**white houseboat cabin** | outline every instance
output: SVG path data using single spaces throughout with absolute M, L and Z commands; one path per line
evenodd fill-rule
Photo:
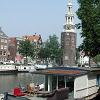
M 48 91 L 52 91 L 56 89 L 57 91 L 60 88 L 67 88 L 67 87 L 69 88 L 68 92 L 68 96 L 69 95 L 67 100 L 82 99 L 84 98 L 88 100 L 89 99 L 95 97 L 97 93 L 99 88 L 100 82 L 100 68 L 77 68 L 69 67 L 71 68 L 67 67 L 56 67 L 52 68 L 48 68 L 44 70 L 36 71 L 33 72 L 33 74 L 40 74 L 45 75 L 45 90 Z

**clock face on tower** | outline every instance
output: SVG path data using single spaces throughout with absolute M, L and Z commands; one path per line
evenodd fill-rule
M 70 30 L 71 30 L 71 25 L 67 25 L 67 29 Z
M 70 24 L 66 24 L 68 25 L 64 25 L 64 29 L 67 30 L 75 29 L 75 26 Z
M 67 30 L 75 29 L 75 26 L 73 25 L 68 25 L 66 26 Z

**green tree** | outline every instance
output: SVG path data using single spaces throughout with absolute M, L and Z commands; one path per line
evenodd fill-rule
M 80 28 L 81 25 L 82 29 L 81 37 L 83 37 L 83 43 L 79 46 L 79 50 L 80 50 L 84 51 L 86 55 L 88 55 L 91 59 L 91 57 L 95 57 L 96 55 L 100 54 L 100 0 L 78 0 L 79 6 L 79 8 L 77 12 L 78 17 L 81 21 L 81 24 L 78 24 L 78 28 Z
M 93 58 L 93 59 L 98 66 L 100 66 L 100 54 L 96 56 Z
M 58 37 L 55 35 L 49 36 L 49 39 L 47 39 L 47 42 L 46 40 L 44 47 L 42 47 L 39 54 L 40 58 L 43 58 L 47 60 L 48 57 L 51 61 L 58 62 L 60 61 L 58 60 L 60 60 L 62 55 L 62 51 L 60 47 L 60 42 L 59 44 Z
M 50 53 L 49 55 L 49 50 L 47 48 L 41 47 L 39 52 L 38 55 L 38 57 L 42 60 L 40 61 L 44 61 L 47 62 L 47 58 L 48 60 Z
M 27 57 L 34 55 L 33 52 L 34 54 L 34 49 L 32 44 L 31 44 L 29 40 L 24 40 L 26 41 L 21 41 L 19 45 L 18 52 L 19 50 L 19 53 L 25 57 L 26 57 L 26 61 L 25 63 L 26 65 L 28 61 Z
M 36 45 L 32 44 L 31 52 L 30 56 L 34 61 L 34 58 L 37 63 L 38 55 L 38 54 L 40 50 L 40 48 L 37 48 Z

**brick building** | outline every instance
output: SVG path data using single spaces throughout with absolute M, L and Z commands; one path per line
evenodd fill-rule
M 15 60 L 15 58 L 17 50 L 17 42 L 16 37 L 10 37 L 8 40 L 8 49 L 9 53 L 8 56 L 8 60 L 16 61 Z

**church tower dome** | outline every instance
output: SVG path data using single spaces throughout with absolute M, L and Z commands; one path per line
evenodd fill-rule
M 64 26 L 64 32 L 75 32 L 74 18 L 74 15 L 72 10 L 73 6 L 71 1 L 73 0 L 69 0 L 67 6 L 67 12 L 65 16 L 66 20 Z

